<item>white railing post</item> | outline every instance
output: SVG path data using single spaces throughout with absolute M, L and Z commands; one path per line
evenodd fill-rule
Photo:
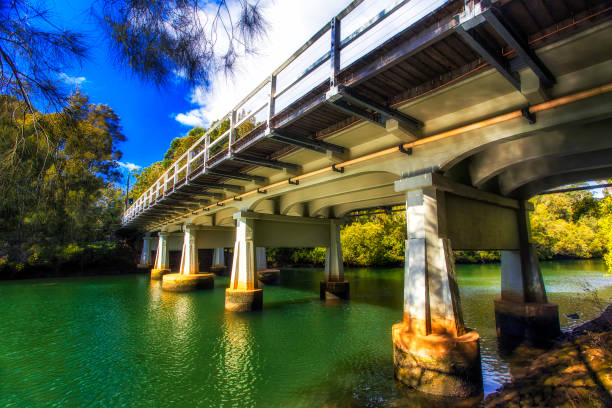
M 173 184 L 172 192 L 173 191 L 174 191 L 176 187 L 178 181 L 179 163 L 177 162 L 174 167 Z
M 185 184 L 188 184 L 189 182 L 189 176 L 191 172 L 191 164 L 193 153 L 193 147 L 192 147 L 188 149 L 187 154 L 186 174 L 185 179 Z
M 207 168 L 207 163 L 209 159 L 209 152 L 210 138 L 210 134 L 206 134 L 205 141 L 204 152 L 203 157 L 204 155 L 202 173 L 205 173 Z
M 341 32 L 341 21 L 338 17 L 334 17 L 331 21 L 331 39 L 330 60 L 331 64 L 330 81 L 330 89 L 337 85 L 336 81 L 340 66 L 340 54 Z
M 276 83 L 276 75 L 272 74 L 270 78 L 270 95 L 268 104 L 268 108 L 267 127 L 270 131 L 271 127 L 271 118 L 274 116 L 275 112 L 275 105 Z
M 236 110 L 232 110 L 230 116 L 230 122 L 228 140 L 228 154 L 230 154 L 231 156 L 232 150 L 232 146 L 235 139 L 235 127 L 237 120 L 236 115 L 237 111 Z

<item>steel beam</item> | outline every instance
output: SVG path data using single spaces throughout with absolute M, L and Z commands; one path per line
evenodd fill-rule
M 526 42 L 521 40 L 514 30 L 512 30 L 510 25 L 504 21 L 500 15 L 499 18 L 491 8 L 483 13 L 485 19 L 490 26 L 494 28 L 497 33 L 506 41 L 510 47 L 514 49 L 517 55 L 538 77 L 544 87 L 549 88 L 555 84 L 556 80 L 552 74 L 529 47 Z
M 292 163 L 282 162 L 282 161 L 260 158 L 254 156 L 241 154 L 233 154 L 230 156 L 230 160 L 249 164 L 266 167 L 274 169 L 282 170 L 284 169 L 296 171 L 300 169 L 300 166 Z
M 329 151 L 336 153 L 343 154 L 346 150 L 344 147 L 322 141 L 294 135 L 289 135 L 278 129 L 271 129 L 266 136 L 274 140 L 287 144 L 323 153 L 327 153 Z
M 242 186 L 230 184 L 217 183 L 203 182 L 190 180 L 189 183 L 191 186 L 195 186 L 216 189 L 225 190 L 237 192 L 244 192 L 244 187 Z
M 206 172 L 208 174 L 226 178 L 237 179 L 239 180 L 250 181 L 257 183 L 264 183 L 268 180 L 264 177 L 255 175 L 251 175 L 243 173 L 233 172 L 228 172 L 217 170 L 207 169 Z
M 345 112 L 371 122 L 380 126 L 385 127 L 387 120 L 392 119 L 397 121 L 404 128 L 412 132 L 419 132 L 423 125 L 421 121 L 404 114 L 392 108 L 381 105 L 362 96 L 357 94 L 345 86 L 340 85 L 331 89 L 326 93 L 326 101 L 331 106 Z
M 200 196 L 215 198 L 223 198 L 224 196 L 223 194 L 219 193 L 204 191 L 188 191 L 177 189 L 174 194 L 177 195 Z
M 455 27 L 455 30 L 460 37 L 477 53 L 493 67 L 513 85 L 517 90 L 521 90 L 520 80 L 511 72 L 509 63 L 502 55 L 500 51 L 490 49 L 486 44 L 466 30 L 463 25 Z

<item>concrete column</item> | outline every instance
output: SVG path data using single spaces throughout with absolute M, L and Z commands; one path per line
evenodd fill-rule
M 183 227 L 184 233 L 184 239 L 181 258 L 180 270 L 178 274 L 168 274 L 163 276 L 162 285 L 163 290 L 178 292 L 182 292 L 199 289 L 212 289 L 214 286 L 214 275 L 210 273 L 201 274 L 199 271 L 197 241 L 197 232 L 192 224 L 187 224 Z
M 224 275 L 227 270 L 225 263 L 225 259 L 224 248 L 214 248 L 213 253 L 213 258 L 212 262 L 211 271 L 217 275 Z
M 406 202 L 407 232 L 404 286 L 404 321 L 394 325 L 392 331 L 395 373 L 396 378 L 408 385 L 427 393 L 460 397 L 474 396 L 482 393 L 482 374 L 481 370 L 478 333 L 464 327 L 450 239 L 445 238 L 445 193 L 431 186 L 408 191 Z
M 158 243 L 155 262 L 154 267 L 151 271 L 151 280 L 161 280 L 164 275 L 170 273 L 167 240 L 168 236 L 167 232 L 162 231 L 158 233 Z
M 196 237 L 194 233 L 191 229 L 191 225 L 186 225 L 184 229 L 184 239 L 182 251 L 180 269 L 179 273 L 184 275 L 193 274 L 199 273 L 198 258 L 198 254 L 196 246 Z
M 254 232 L 255 220 L 247 218 L 237 218 L 236 233 L 236 239 L 234 249 L 234 255 L 229 288 L 226 291 L 226 295 L 225 306 L 226 310 L 240 312 L 257 310 L 262 308 L 263 300 L 263 290 L 258 288 L 258 283 L 256 265 L 254 239 Z
M 150 241 L 151 239 L 150 232 L 146 232 L 144 237 L 143 240 L 143 245 L 140 259 L 140 263 L 136 266 L 139 268 L 150 268 L 151 264 L 150 247 Z
M 320 283 L 320 296 L 322 300 L 348 299 L 350 293 L 348 281 L 344 280 L 344 272 L 342 250 L 340 235 L 340 227 L 341 223 L 335 219 L 330 219 L 329 234 L 330 232 L 330 245 L 326 248 L 325 271 L 325 280 Z
M 266 249 L 265 247 L 256 247 L 256 258 L 257 272 L 259 283 L 264 285 L 277 284 L 280 282 L 280 270 L 276 269 L 268 268 Z
M 495 309 L 497 333 L 500 338 L 512 342 L 518 340 L 525 339 L 535 342 L 546 341 L 557 336 L 560 332 L 558 313 L 558 305 L 548 302 L 535 246 L 532 239 L 529 215 L 532 205 L 527 202 L 522 202 L 517 214 L 520 249 L 513 251 L 502 251 L 501 299 L 495 300 Z

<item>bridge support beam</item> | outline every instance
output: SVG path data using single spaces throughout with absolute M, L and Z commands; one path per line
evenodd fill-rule
M 140 263 L 136 266 L 141 269 L 147 269 L 151 267 L 151 252 L 150 248 L 151 248 L 150 242 L 151 238 L 150 232 L 146 232 L 143 241 L 143 245 L 140 259 Z
M 532 240 L 528 212 L 532 207 L 528 202 L 522 202 L 517 214 L 519 240 L 520 246 L 519 250 L 508 250 L 502 251 L 501 299 L 495 300 L 495 313 L 497 334 L 501 341 L 510 342 L 525 339 L 536 343 L 549 340 L 557 336 L 560 332 L 558 312 L 558 306 L 552 303 L 548 303 L 542 276 L 540 269 L 535 246 Z
M 320 283 L 320 296 L 322 300 L 328 300 L 349 299 L 350 290 L 349 289 L 349 282 L 344 279 L 344 272 L 342 250 L 340 238 L 340 222 L 334 219 L 330 219 L 329 227 L 330 239 L 330 243 L 326 250 L 325 269 L 325 280 Z
M 155 262 L 154 267 L 151 271 L 151 280 L 162 280 L 163 275 L 170 273 L 168 251 L 168 242 L 167 244 L 169 233 L 162 231 L 157 235 L 159 236 Z
M 255 221 L 253 218 L 248 218 L 239 216 L 235 218 L 237 222 L 236 229 L 236 239 L 234 249 L 234 255 L 231 274 L 230 287 L 226 289 L 225 306 L 225 310 L 236 312 L 244 312 L 258 310 L 262 308 L 263 304 L 263 290 L 258 288 L 258 284 L 255 255 L 254 237 Z
M 184 239 L 181 258 L 180 271 L 178 274 L 168 274 L 163 276 L 162 283 L 162 289 L 168 291 L 179 292 L 183 292 L 200 289 L 212 289 L 214 286 L 214 274 L 210 273 L 199 273 L 198 254 L 196 232 L 190 224 L 184 225 Z
M 464 327 L 450 239 L 445 236 L 445 191 L 438 190 L 435 185 L 408 190 L 406 200 L 407 232 L 404 286 L 404 315 L 403 322 L 393 325 L 392 332 L 395 377 L 402 382 L 423 392 L 456 397 L 468 397 L 478 395 L 482 392 L 482 376 L 479 346 L 479 334 Z M 395 186 L 398 191 L 406 190 L 398 181 Z
M 211 269 L 211 272 L 217 275 L 222 276 L 226 275 L 227 267 L 225 264 L 225 259 L 224 248 L 213 248 L 213 257 Z
M 271 285 L 280 283 L 280 270 L 276 269 L 268 268 L 266 251 L 266 247 L 257 247 L 256 250 L 257 272 L 259 283 L 266 285 Z

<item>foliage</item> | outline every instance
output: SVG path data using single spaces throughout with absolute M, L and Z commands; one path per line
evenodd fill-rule
M 347 264 L 365 266 L 394 264 L 403 260 L 405 244 L 405 215 L 400 213 L 374 215 L 371 219 L 362 219 L 344 227 L 341 232 L 341 240 L 344 260 Z
M 582 258 L 601 257 L 604 249 L 604 240 L 603 231 L 599 228 L 598 221 L 600 214 L 600 207 L 599 202 L 590 192 L 578 191 L 559 194 L 537 196 L 531 200 L 535 208 L 531 216 L 532 235 L 541 259 L 548 259 L 561 257 Z
M 0 97 L 0 158 L 17 153 L 19 157 L 14 166 L 0 173 L 0 186 L 4 193 L 0 197 L 0 229 L 2 233 L 0 256 L 4 261 L 4 267 L 11 266 L 15 269 L 20 265 L 56 265 L 67 262 L 74 257 L 83 259 L 88 243 L 95 242 L 114 242 L 114 230 L 118 228 L 122 206 L 121 192 L 113 183 L 119 179 L 117 160 L 122 156 L 116 145 L 125 139 L 117 115 L 107 106 L 90 104 L 86 96 L 78 92 L 69 97 L 69 106 L 60 114 L 56 113 L 44 115 L 36 112 L 36 120 L 45 124 L 48 138 L 37 137 L 34 127 L 34 116 L 27 113 L 28 107 L 14 98 L 6 96 Z M 14 148 L 15 132 L 23 131 L 24 138 L 18 149 Z M 17 122 L 12 114 L 16 111 L 26 119 L 22 124 Z M 48 154 L 51 145 L 58 147 L 54 154 Z
M 230 72 L 238 55 L 252 53 L 254 41 L 263 35 L 266 24 L 261 14 L 258 2 L 252 3 L 246 0 L 231 1 L 203 2 L 196 0 L 156 0 L 144 2 L 137 0 L 102 0 L 101 19 L 120 59 L 144 79 L 163 85 L 174 77 L 177 73 L 191 84 L 207 86 L 212 79 L 212 75 L 220 69 Z M 232 11 L 237 4 L 240 9 L 238 16 Z M 220 45 L 224 46 L 224 50 L 219 50 Z
M 605 250 L 606 252 L 604 258 L 609 271 L 612 271 L 612 196 L 608 195 L 600 203 L 600 211 L 601 217 L 599 220 L 599 225 L 601 233 L 602 233 Z

